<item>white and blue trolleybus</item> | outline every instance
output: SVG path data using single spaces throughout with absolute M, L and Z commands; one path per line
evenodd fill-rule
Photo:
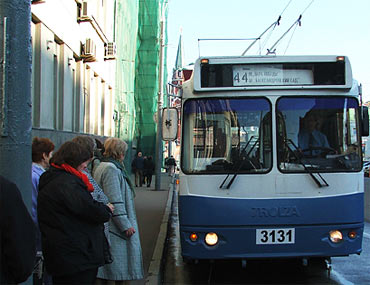
M 192 78 L 182 85 L 181 134 L 181 162 L 178 203 L 182 256 L 187 260 L 192 260 L 284 258 L 320 259 L 328 261 L 330 267 L 330 257 L 361 253 L 364 222 L 364 182 L 362 164 L 361 136 L 368 135 L 369 127 L 367 109 L 361 106 L 361 88 L 353 78 L 349 58 L 342 56 L 256 56 L 252 57 L 218 57 L 200 58 L 195 63 Z

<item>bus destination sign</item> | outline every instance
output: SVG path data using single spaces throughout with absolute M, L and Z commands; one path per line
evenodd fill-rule
M 282 64 L 259 64 L 257 65 L 233 65 L 232 69 L 233 71 L 233 86 L 263 86 L 296 85 L 310 85 L 314 84 L 313 73 L 311 69 L 284 69 Z

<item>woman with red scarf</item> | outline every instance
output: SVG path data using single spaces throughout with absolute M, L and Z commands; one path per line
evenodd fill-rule
M 105 205 L 94 200 L 90 193 L 94 190 L 86 175 L 81 172 L 91 160 L 93 154 L 76 143 L 69 141 L 61 146 L 51 159 L 51 168 L 41 176 L 39 184 L 38 207 L 38 217 L 42 238 L 42 245 L 45 261 L 46 269 L 52 276 L 54 284 L 94 284 L 98 267 L 104 265 L 104 248 L 103 223 L 108 221 L 112 215 L 112 204 Z

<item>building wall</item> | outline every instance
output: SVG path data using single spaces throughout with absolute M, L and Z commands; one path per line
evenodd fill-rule
M 135 81 L 137 45 L 139 5 L 139 0 L 116 0 L 116 13 L 115 36 L 115 40 L 117 44 L 117 50 L 116 83 L 114 89 L 116 96 L 114 97 L 115 109 L 115 119 L 113 127 L 117 136 L 125 140 L 128 144 L 128 150 L 126 154 L 125 162 L 126 168 L 130 171 L 131 162 L 136 152 L 134 143 L 135 131 L 135 120 L 136 116 L 135 101 L 136 92 L 135 87 Z
M 158 10 L 165 0 L 144 1 L 140 0 L 46 0 L 40 1 L 34 0 L 31 5 L 32 17 L 33 72 L 32 87 L 33 121 L 33 135 L 50 137 L 51 133 L 60 142 L 80 133 L 87 133 L 99 137 L 115 136 L 123 139 L 130 145 L 126 157 L 126 166 L 130 167 L 130 163 L 136 152 L 138 130 L 142 131 L 149 122 L 151 129 L 143 133 L 142 141 L 146 141 L 150 149 L 154 149 L 155 132 L 153 114 L 156 110 L 157 91 L 158 47 Z M 143 81 L 148 78 L 137 78 L 137 58 L 148 67 L 142 69 L 147 75 L 149 68 L 154 88 L 137 92 L 135 81 Z M 141 46 L 141 53 L 146 57 L 136 57 L 139 49 L 138 29 L 145 30 L 151 45 Z M 117 52 L 114 59 L 105 58 L 105 45 L 115 42 L 117 46 Z M 147 120 L 142 120 L 142 127 L 136 124 L 137 112 L 143 108 L 148 109 Z M 136 105 L 136 98 L 142 94 L 146 94 L 146 101 Z
M 114 136 L 114 126 L 113 122 L 115 73 L 116 63 L 114 59 L 105 60 L 105 47 L 109 42 L 113 42 L 114 28 L 114 0 L 89 0 L 85 1 L 65 0 L 47 0 L 31 6 L 32 18 L 31 30 L 32 34 L 33 60 L 32 84 L 33 128 L 40 130 L 53 130 L 62 132 L 88 133 L 100 136 Z M 86 55 L 88 44 L 91 49 L 91 56 Z

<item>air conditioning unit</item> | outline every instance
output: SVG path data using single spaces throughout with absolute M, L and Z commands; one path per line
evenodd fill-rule
M 96 46 L 93 40 L 89 38 L 87 38 L 85 43 L 84 54 L 90 56 L 95 56 L 96 52 Z
M 89 20 L 91 16 L 90 10 L 90 6 L 88 2 L 89 1 L 82 1 L 81 6 L 80 13 L 80 17 L 78 18 L 80 21 Z
M 116 57 L 116 43 L 114 42 L 108 42 L 107 44 L 106 42 L 105 49 L 105 59 L 115 59 Z
M 84 61 L 95 61 L 96 59 L 96 45 L 92 39 L 88 37 L 82 47 L 82 50 L 81 57 L 84 58 Z

